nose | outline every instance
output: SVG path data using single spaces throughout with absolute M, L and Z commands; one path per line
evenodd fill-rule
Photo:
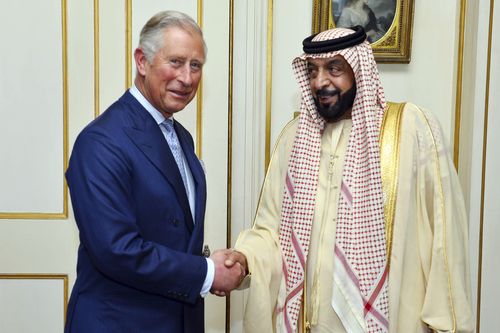
M 179 82 L 181 82 L 184 87 L 189 87 L 192 85 L 193 81 L 193 73 L 191 72 L 189 64 L 187 66 L 183 66 L 180 70 L 179 74 L 177 78 Z
M 314 79 L 313 85 L 314 83 L 315 88 L 320 89 L 318 88 L 323 88 L 329 86 L 331 82 L 330 81 L 328 73 L 322 68 L 321 67 L 318 71 L 317 75 Z

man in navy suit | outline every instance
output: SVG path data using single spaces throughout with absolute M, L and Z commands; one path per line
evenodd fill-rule
M 188 15 L 167 10 L 152 17 L 142 29 L 138 48 L 134 51 L 137 73 L 133 86 L 101 115 L 86 127 L 76 140 L 66 175 L 70 190 L 74 212 L 80 235 L 76 281 L 69 302 L 65 332 L 78 333 L 175 332 L 197 333 L 204 331 L 204 314 L 203 297 L 211 290 L 229 291 L 239 284 L 245 273 L 240 266 L 228 270 L 223 263 L 227 252 L 217 251 L 208 259 L 202 253 L 204 219 L 206 199 L 206 184 L 203 170 L 195 154 L 192 137 L 184 127 L 173 119 L 174 114 L 183 109 L 195 96 L 205 60 L 206 48 L 200 28 Z

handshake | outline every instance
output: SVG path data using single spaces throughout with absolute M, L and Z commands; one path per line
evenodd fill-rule
M 215 251 L 210 257 L 213 261 L 215 265 L 215 273 L 214 278 L 210 292 L 218 296 L 228 296 L 230 292 L 238 287 L 248 273 L 246 257 L 241 253 L 232 249 L 221 249 Z

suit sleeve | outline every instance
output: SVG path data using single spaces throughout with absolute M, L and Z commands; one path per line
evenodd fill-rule
M 134 209 L 131 180 L 134 176 L 130 162 L 122 147 L 118 145 L 106 134 L 84 130 L 76 141 L 66 176 L 71 192 L 71 197 L 76 221 L 80 232 L 81 250 L 86 251 L 96 269 L 109 278 L 125 285 L 147 292 L 161 295 L 191 304 L 195 303 L 198 297 L 207 273 L 207 264 L 205 258 L 170 249 L 163 245 L 143 239 L 138 228 Z

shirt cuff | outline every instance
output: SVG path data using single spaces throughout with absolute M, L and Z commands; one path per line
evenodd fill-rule
M 210 290 L 212 286 L 215 274 L 215 265 L 212 259 L 208 258 L 205 258 L 207 262 L 207 274 L 204 283 L 200 292 L 200 296 L 204 298 L 208 293 Z

